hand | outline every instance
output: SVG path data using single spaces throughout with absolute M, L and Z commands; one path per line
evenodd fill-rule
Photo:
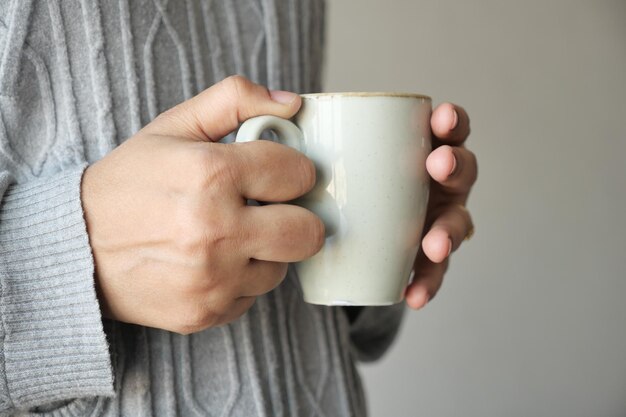
M 475 155 L 463 146 L 470 132 L 469 117 L 463 108 L 445 102 L 435 109 L 431 118 L 431 126 L 433 133 L 433 150 L 426 162 L 427 169 L 432 179 L 425 229 L 427 232 L 423 238 L 421 247 L 414 265 L 414 279 L 406 291 L 406 302 L 411 308 L 420 309 L 433 299 L 440 287 L 449 262 L 449 255 L 458 248 L 464 239 L 473 233 L 473 224 L 469 213 L 465 207 L 471 188 L 477 177 L 477 163 Z
M 96 282 L 101 308 L 105 316 L 116 320 L 164 329 L 186 334 L 235 320 L 252 306 L 256 296 L 269 292 L 280 283 L 286 274 L 288 262 L 302 260 L 316 253 L 324 242 L 324 224 L 311 212 L 293 205 L 275 204 L 259 207 L 246 205 L 247 198 L 277 203 L 291 200 L 309 191 L 315 183 L 315 166 L 304 155 L 289 147 L 268 141 L 230 144 L 213 143 L 234 130 L 244 119 L 265 114 L 289 118 L 300 108 L 300 98 L 291 92 L 272 92 L 241 77 L 231 77 L 164 113 L 104 158 L 87 169 L 82 181 L 82 200 L 96 267 Z

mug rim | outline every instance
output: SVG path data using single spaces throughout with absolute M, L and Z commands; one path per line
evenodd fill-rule
M 427 100 L 432 101 L 432 97 L 422 94 L 415 93 L 397 92 L 324 92 L 320 93 L 315 93 L 299 94 L 303 98 L 317 98 L 337 96 L 340 97 L 395 97 L 412 98 L 423 99 Z

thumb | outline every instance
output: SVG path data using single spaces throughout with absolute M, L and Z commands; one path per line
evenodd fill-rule
M 244 77 L 236 75 L 227 78 L 205 90 L 196 96 L 179 104 L 163 113 L 144 128 L 145 132 L 161 135 L 167 135 L 214 142 L 219 140 L 237 128 L 240 123 L 252 117 L 263 115 L 272 115 L 288 119 L 294 115 L 300 107 L 301 101 L 299 96 L 295 93 L 284 91 L 269 91 L 266 87 L 256 84 Z

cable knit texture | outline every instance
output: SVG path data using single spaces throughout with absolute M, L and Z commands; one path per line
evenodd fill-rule
M 0 341 L 0 415 L 95 416 L 364 416 L 367 412 L 354 360 L 374 360 L 386 349 L 397 330 L 403 307 L 364 309 L 352 325 L 342 309 L 304 304 L 293 270 L 280 287 L 259 299 L 252 309 L 235 323 L 186 336 L 102 319 L 93 283 L 94 267 L 80 201 L 80 183 L 84 167 L 102 157 L 160 113 L 231 74 L 242 74 L 271 88 L 303 92 L 320 91 L 324 7 L 323 0 L 8 0 L 0 2 Z

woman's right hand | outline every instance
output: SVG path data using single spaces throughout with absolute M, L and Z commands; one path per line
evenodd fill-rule
M 289 201 L 309 191 L 315 183 L 315 167 L 303 154 L 289 147 L 268 141 L 228 144 L 215 143 L 248 118 L 264 114 L 290 118 L 299 110 L 300 100 L 297 94 L 280 91 L 270 91 L 239 76 L 230 77 L 162 114 L 115 150 L 86 170 L 82 181 L 82 201 L 96 268 L 96 286 L 103 315 L 116 320 L 187 334 L 235 320 L 252 306 L 256 297 L 272 290 L 285 278 L 288 262 L 300 261 L 315 254 L 324 243 L 324 226 L 320 219 L 304 208 L 285 204 L 247 206 L 247 199 L 278 203 Z

